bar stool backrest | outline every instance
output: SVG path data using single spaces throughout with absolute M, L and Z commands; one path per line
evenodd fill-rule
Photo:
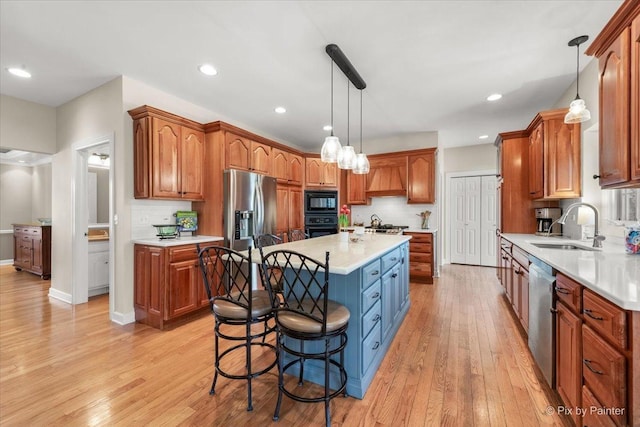
M 309 237 L 303 230 L 299 229 L 290 229 L 288 235 L 288 240 L 291 241 L 296 241 L 303 240 L 309 238 Z
M 318 322 L 321 326 L 321 334 L 326 334 L 329 281 L 329 252 L 326 252 L 324 263 L 297 252 L 285 250 L 274 250 L 265 255 L 261 249 L 263 282 L 269 284 L 268 288 L 277 316 L 287 312 L 295 313 Z M 282 289 L 283 301 L 276 305 L 276 295 L 270 284 L 277 281 L 281 283 Z

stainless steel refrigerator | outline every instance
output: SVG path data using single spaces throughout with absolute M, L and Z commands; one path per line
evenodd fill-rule
M 235 170 L 225 170 L 224 175 L 224 214 L 225 244 L 235 250 L 245 250 L 253 246 L 253 236 L 268 233 L 274 233 L 276 225 L 277 195 L 276 190 L 276 179 L 271 177 L 253 173 Z

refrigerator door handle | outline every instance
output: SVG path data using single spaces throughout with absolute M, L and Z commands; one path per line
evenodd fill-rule
M 256 204 L 254 214 L 254 235 L 264 234 L 264 198 L 262 186 L 262 181 L 261 178 L 258 182 L 258 185 L 256 185 L 256 193 L 255 198 Z

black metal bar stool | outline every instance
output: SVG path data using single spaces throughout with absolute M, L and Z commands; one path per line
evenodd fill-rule
M 268 290 L 252 290 L 251 252 L 247 257 L 232 249 L 217 246 L 208 246 L 199 251 L 199 259 L 205 287 L 215 321 L 215 373 L 210 391 L 210 395 L 214 395 L 218 374 L 231 379 L 246 379 L 248 387 L 248 411 L 253 410 L 251 380 L 269 371 L 277 364 L 278 356 L 276 346 L 265 342 L 264 337 L 275 330 L 275 322 L 268 323 L 274 316 Z M 245 364 L 245 371 L 240 373 L 227 372 L 220 365 L 224 357 L 244 348 Z M 252 357 L 252 350 L 256 345 L 273 350 L 275 359 L 267 366 L 254 372 Z M 220 330 L 222 325 L 245 327 L 244 332 L 241 336 L 228 334 Z M 239 342 L 220 352 L 220 339 Z M 252 333 L 252 325 L 265 323 L 264 331 Z
M 326 426 L 330 426 L 330 400 L 342 393 L 346 396 L 347 373 L 344 367 L 344 352 L 347 342 L 347 330 L 350 313 L 345 306 L 329 299 L 329 252 L 326 253 L 326 261 L 322 263 L 297 252 L 284 250 L 274 250 L 265 255 L 261 249 L 264 280 L 269 288 L 274 279 L 273 274 L 280 274 L 277 280 L 281 281 L 283 298 L 279 305 L 275 304 L 276 293 L 270 290 L 275 309 L 277 330 L 277 343 L 279 363 L 279 387 L 278 399 L 273 419 L 278 420 L 283 393 L 294 400 L 302 402 L 324 402 Z M 284 374 L 292 367 L 298 367 L 299 385 L 303 385 L 305 361 L 317 360 L 322 362 L 324 370 L 324 392 L 322 396 L 305 397 L 285 387 Z M 332 365 L 339 376 L 338 384 L 331 390 L 330 378 Z M 339 355 L 339 360 L 333 359 L 334 355 Z M 306 343 L 311 349 L 304 350 Z
M 288 233 L 288 241 L 296 241 L 303 240 L 309 238 L 308 234 L 306 234 L 303 230 L 299 229 L 290 229 Z

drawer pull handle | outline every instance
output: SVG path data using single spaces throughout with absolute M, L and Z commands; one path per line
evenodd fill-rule
M 374 293 L 371 297 L 371 299 L 376 299 L 380 297 L 380 293 L 378 292 Z
M 373 276 L 379 275 L 379 271 L 377 270 L 374 271 L 370 274 Z
M 555 288 L 555 289 L 558 293 L 567 295 L 572 293 L 570 291 L 564 288 L 558 287 Z
M 604 375 L 604 372 L 599 370 L 594 369 L 591 365 L 591 360 L 585 359 L 583 359 L 583 362 L 588 369 L 592 372 L 599 375 Z
M 553 308 L 550 308 L 550 312 L 553 314 L 559 313 L 558 312 L 558 310 Z
M 390 276 L 393 278 L 399 277 L 398 276 L 398 274 L 395 273 Z
M 594 312 L 593 311 L 589 309 L 584 309 L 583 311 L 586 315 L 595 320 L 602 321 L 605 319 L 603 317 L 595 316 L 592 314 L 590 314 Z
M 397 262 L 397 258 L 396 257 L 392 257 L 391 259 L 390 257 L 390 260 L 395 262 L 396 260 Z
M 372 348 L 372 350 L 377 350 L 379 348 L 380 344 L 380 342 L 376 341 L 375 345 Z
M 377 315 L 373 318 L 373 322 L 376 323 L 380 320 L 381 317 L 380 314 L 375 314 Z

